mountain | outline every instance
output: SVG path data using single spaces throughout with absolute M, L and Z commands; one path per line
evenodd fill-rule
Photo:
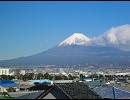
M 75 33 L 69 37 L 59 44 L 59 46 L 63 46 L 74 45 L 86 45 L 86 46 L 90 44 L 91 43 L 91 39 L 84 35 L 80 33 Z
M 123 51 L 117 48 L 111 47 L 102 46 L 96 45 L 93 46 L 91 43 L 91 39 L 80 33 L 74 33 L 73 35 L 66 39 L 57 46 L 54 47 L 48 50 L 31 56 L 18 58 L 9 60 L 5 60 L 0 62 L 1 65 L 7 65 L 11 64 L 22 65 L 35 65 L 44 64 L 42 65 L 49 64 L 60 65 L 69 64 L 73 65 L 74 64 L 108 64 L 125 65 L 129 65 L 130 63 L 130 52 Z

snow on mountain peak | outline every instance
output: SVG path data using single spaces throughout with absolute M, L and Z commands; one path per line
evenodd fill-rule
M 60 43 L 59 46 L 73 45 L 89 45 L 90 43 L 90 41 L 91 39 L 81 33 L 75 33 L 73 34 L 69 37 Z

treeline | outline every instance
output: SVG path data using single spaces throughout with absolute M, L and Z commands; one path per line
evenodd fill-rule
M 15 76 L 11 75 L 0 75 L 0 80 L 10 80 L 15 79 Z
M 73 76 L 70 74 L 67 76 L 59 74 L 60 75 L 52 75 L 48 73 L 43 74 L 41 73 L 36 74 L 32 73 L 27 73 L 24 75 L 20 74 L 14 75 L 9 76 L 11 75 L 0 75 L 0 79 L 3 80 L 10 80 L 17 79 L 25 81 L 29 80 L 33 80 L 37 79 L 38 80 L 43 79 L 56 80 L 72 80 L 77 78 L 79 77 Z

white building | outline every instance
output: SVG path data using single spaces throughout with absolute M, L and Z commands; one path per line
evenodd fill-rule
M 130 75 L 130 72 L 127 72 L 123 73 L 115 73 L 115 75 L 125 75 L 123 76 L 127 75 Z
M 26 73 L 26 71 L 24 70 L 20 70 L 20 74 L 25 75 Z
M 0 68 L 0 75 L 13 75 L 15 73 L 10 70 L 12 69 L 7 68 Z

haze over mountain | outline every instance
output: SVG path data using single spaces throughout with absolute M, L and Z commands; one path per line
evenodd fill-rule
M 130 36 L 129 38 L 130 30 L 130 25 L 124 25 L 122 26 L 113 28 L 108 31 L 104 34 L 98 37 L 90 38 L 86 36 L 81 33 L 75 33 L 60 43 L 56 46 L 48 50 L 31 56 L 18 58 L 14 59 L 1 61 L 0 64 L 3 65 L 15 64 L 18 65 L 35 65 L 44 64 L 42 65 L 49 64 L 59 65 L 70 64 L 108 64 L 125 65 L 129 65 L 130 63 L 130 53 L 129 48 L 126 49 L 127 46 L 130 45 Z

